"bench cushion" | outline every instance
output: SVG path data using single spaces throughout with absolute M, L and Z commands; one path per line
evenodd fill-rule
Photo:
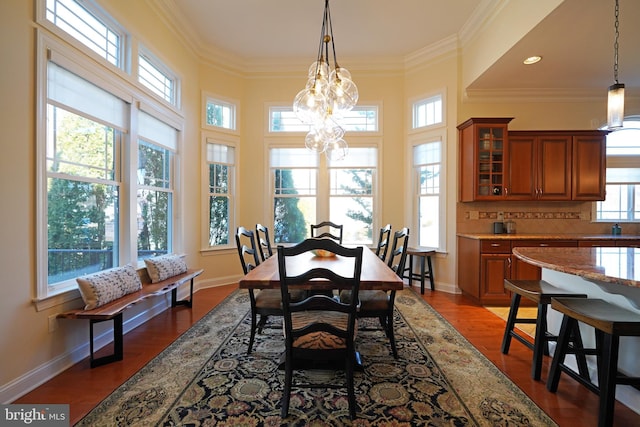
M 178 255 L 169 254 L 150 258 L 144 260 L 150 278 L 153 284 L 171 277 L 178 275 L 187 271 L 187 267 L 186 263 L 182 257 Z
M 142 288 L 142 284 L 138 275 L 134 267 L 129 264 L 124 266 L 102 271 L 85 276 L 76 279 L 83 299 L 85 303 L 85 310 L 90 310 L 108 303 L 123 296 L 137 291 Z

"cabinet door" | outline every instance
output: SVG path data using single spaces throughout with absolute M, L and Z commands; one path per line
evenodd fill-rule
M 599 135 L 582 135 L 574 136 L 573 141 L 573 173 L 572 200 L 579 200 L 600 201 L 605 199 L 606 171 L 606 136 L 597 134 Z
M 507 176 L 507 198 L 513 200 L 531 200 L 535 198 L 536 193 L 535 170 L 536 157 L 535 140 L 534 136 L 510 136 L 508 141 L 509 161 L 507 167 L 508 171 Z
M 511 258 L 509 254 L 488 254 L 481 256 L 481 270 L 480 297 L 482 304 L 508 304 L 510 296 L 508 291 L 504 289 L 504 279 L 510 277 L 510 260 Z
M 616 246 L 621 247 L 631 247 L 640 248 L 640 240 L 626 240 L 618 239 L 620 240 L 616 240 Z
M 569 136 L 558 136 L 550 135 L 539 137 L 537 141 L 537 179 L 536 198 L 542 200 L 571 200 L 571 168 L 572 138 Z

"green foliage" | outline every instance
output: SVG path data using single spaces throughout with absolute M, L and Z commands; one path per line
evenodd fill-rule
M 299 242 L 305 239 L 307 235 L 307 225 L 303 214 L 298 206 L 299 198 L 291 197 L 275 197 L 274 202 L 274 240 L 276 243 L 287 242 Z M 294 185 L 292 171 L 284 169 L 282 170 L 277 170 L 275 174 L 276 183 L 275 188 L 284 188 L 291 189 L 287 194 L 297 194 Z

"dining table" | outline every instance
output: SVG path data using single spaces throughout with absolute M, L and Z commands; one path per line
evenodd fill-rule
M 369 249 L 364 247 L 360 283 L 360 290 L 402 290 L 404 286 L 403 280 Z M 287 267 L 289 275 L 297 275 L 313 268 L 328 268 L 340 275 L 348 275 L 353 273 L 353 262 L 339 256 L 331 256 L 327 257 L 317 256 L 311 253 L 305 253 L 298 256 L 288 258 Z M 280 279 L 277 253 L 261 263 L 239 280 L 239 289 L 280 289 Z M 335 289 L 335 284 L 329 283 L 321 283 L 315 281 L 307 288 L 315 290 L 326 290 Z
M 386 291 L 401 290 L 405 287 L 403 280 L 369 248 L 365 247 L 363 253 L 360 283 L 359 290 L 382 290 Z M 289 275 L 297 275 L 316 267 L 327 268 L 341 275 L 353 275 L 353 261 L 336 255 L 326 257 L 318 256 L 308 252 L 288 258 L 287 269 Z M 280 279 L 277 252 L 268 258 L 246 274 L 239 282 L 239 289 L 280 289 Z M 336 289 L 336 284 L 329 282 L 313 281 L 306 289 L 319 291 Z M 363 371 L 363 365 L 360 353 L 356 350 L 356 371 Z M 284 369 L 284 355 L 281 356 L 279 369 Z

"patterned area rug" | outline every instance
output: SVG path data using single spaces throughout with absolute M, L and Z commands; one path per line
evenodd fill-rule
M 544 426 L 556 424 L 447 322 L 410 289 L 397 293 L 395 321 L 399 360 L 392 358 L 387 338 L 374 321 L 366 322 L 358 333 L 358 348 L 363 358 L 364 372 L 356 373 L 357 419 L 350 422 L 345 389 L 293 389 L 289 417 L 283 421 L 279 416 L 283 374 L 278 368 L 279 356 L 283 349 L 282 331 L 277 318 L 272 319 L 262 334 L 257 335 L 252 354 L 246 355 L 250 324 L 248 293 L 236 291 L 101 403 L 76 425 L 86 426 L 147 426 L 151 425 L 230 426 L 416 426 L 421 425 L 444 426 Z M 293 379 L 306 375 L 343 382 L 343 373 L 328 371 L 297 371 Z M 371 326 L 374 330 L 361 330 Z

